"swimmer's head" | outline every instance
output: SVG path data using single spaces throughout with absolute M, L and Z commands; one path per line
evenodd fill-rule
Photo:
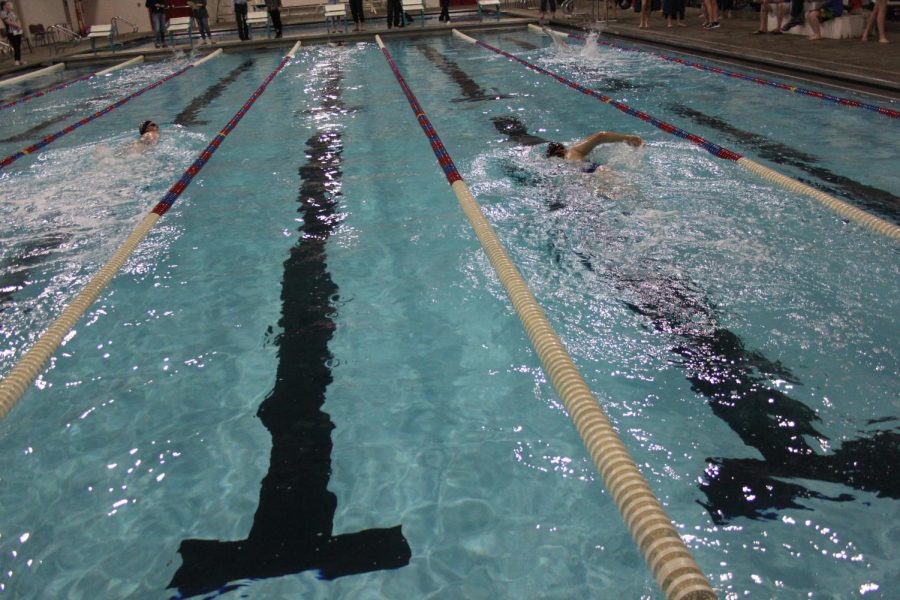
M 546 158 L 554 157 L 565 158 L 566 150 L 565 146 L 561 143 L 557 142 L 549 142 L 546 152 Z
M 139 127 L 139 134 L 143 136 L 143 135 L 149 131 L 157 130 L 159 129 L 158 125 L 153 122 L 148 120 L 143 122 Z

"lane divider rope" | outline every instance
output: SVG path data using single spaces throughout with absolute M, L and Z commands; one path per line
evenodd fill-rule
M 83 76 L 76 78 L 70 80 L 40 91 L 25 96 L 21 98 L 6 104 L 0 105 L 0 111 L 19 105 L 32 100 L 66 88 L 76 83 L 105 75 L 119 69 L 139 63 L 144 61 L 144 56 L 142 55 L 101 71 L 89 73 Z
M 797 86 L 731 71 L 699 62 L 694 62 L 675 56 L 657 53 L 652 51 L 605 41 L 597 39 L 597 43 L 612 48 L 625 51 L 650 54 L 666 61 L 694 68 L 702 71 L 770 87 L 793 93 L 818 99 L 842 106 L 867 110 L 895 119 L 900 118 L 900 110 L 893 109 L 863 102 L 848 98 L 836 96 L 816 90 L 807 89 Z M 563 33 L 548 29 L 544 31 L 535 25 L 529 25 L 529 29 L 555 35 L 564 36 L 586 42 L 586 36 L 574 33 Z
M 45 147 L 65 135 L 105 115 L 135 98 L 151 90 L 184 73 L 188 70 L 205 62 L 214 56 L 221 54 L 222 50 L 220 49 L 201 60 L 193 62 L 163 78 L 78 121 L 55 133 L 46 136 L 38 142 L 0 160 L 0 169 L 3 169 L 18 159 L 35 152 Z
M 456 168 L 446 149 L 379 36 L 376 40 L 402 89 L 419 124 L 429 141 L 440 166 L 499 278 L 504 286 L 542 364 L 581 437 L 636 542 L 668 600 L 707 600 L 717 598 L 710 585 L 639 470 L 532 293 Z
M 137 246 L 146 236 L 156 223 L 169 209 L 197 173 L 208 161 L 227 135 L 231 132 L 268 86 L 294 56 L 301 43 L 297 42 L 291 50 L 235 115 L 215 137 L 156 206 L 142 220 L 99 271 L 65 308 L 59 316 L 40 337 L 33 347 L 27 351 L 8 374 L 0 382 L 0 421 L 4 418 L 23 395 L 52 355 L 85 312 L 114 277 Z
M 893 239 L 900 239 L 900 227 L 881 218 L 855 207 L 848 203 L 761 165 L 733 151 L 713 143 L 699 136 L 687 132 L 675 126 L 575 82 L 462 33 L 454 29 L 453 33 L 456 37 L 517 62 L 534 71 L 546 75 L 570 88 L 608 104 L 625 113 L 648 123 L 665 132 L 690 141 L 718 158 L 735 162 L 745 169 L 791 190 L 808 196 L 844 217 L 875 232 Z

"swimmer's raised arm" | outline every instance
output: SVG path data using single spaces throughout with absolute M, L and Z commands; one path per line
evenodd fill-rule
M 643 141 L 639 136 L 604 131 L 600 131 L 580 141 L 567 150 L 565 158 L 568 160 L 583 160 L 597 145 L 605 143 L 611 143 L 624 142 L 633 147 L 638 147 L 642 145 Z

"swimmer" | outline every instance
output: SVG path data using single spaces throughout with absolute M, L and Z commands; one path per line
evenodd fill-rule
M 159 126 L 152 121 L 147 121 L 143 122 L 139 127 L 139 133 L 140 137 L 138 141 L 144 144 L 154 144 L 159 141 Z
M 569 162 L 581 163 L 580 170 L 596 177 L 605 196 L 610 198 L 617 199 L 635 193 L 631 185 L 620 176 L 603 165 L 587 160 L 588 155 L 598 144 L 623 142 L 634 148 L 643 146 L 643 140 L 638 136 L 612 132 L 600 131 L 574 144 L 569 148 L 558 142 L 549 142 L 546 153 L 547 158 L 555 157 L 562 158 Z
M 550 142 L 547 149 L 546 154 L 546 158 L 556 157 L 563 158 L 568 161 L 577 162 L 585 161 L 588 155 L 597 145 L 605 143 L 611 143 L 624 142 L 633 147 L 639 147 L 643 144 L 643 140 L 639 136 L 600 131 L 580 141 L 568 148 L 561 143 L 557 142 Z

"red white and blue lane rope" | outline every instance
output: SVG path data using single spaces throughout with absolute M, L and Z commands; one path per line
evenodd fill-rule
M 152 212 L 160 216 L 166 213 L 200 170 L 209 160 L 225 139 L 242 119 L 253 105 L 264 92 L 273 79 L 279 74 L 293 57 L 293 49 L 292 52 L 286 55 L 276 69 L 270 74 L 230 120 L 219 132 L 182 175 L 171 187 L 165 196 L 154 208 Z
M 135 98 L 151 90 L 184 73 L 196 64 L 191 63 L 175 72 L 137 91 L 59 131 L 44 137 L 38 142 L 0 160 L 0 169 L 4 168 L 20 158 L 38 151 L 63 136 L 105 115 Z
M 645 121 L 666 132 L 687 140 L 701 147 L 718 158 L 735 161 L 740 159 L 741 155 L 711 142 L 701 137 L 683 130 L 644 112 L 635 109 L 625 104 L 543 68 L 483 42 L 470 38 L 477 45 L 519 63 L 536 72 L 546 75 L 571 88 L 582 93 L 596 98 L 603 102 L 608 104 L 625 113 Z
M 635 109 L 549 71 L 459 32 L 453 29 L 453 34 L 468 42 L 506 57 L 523 65 L 532 70 L 546 75 L 575 90 L 597 98 L 621 111 L 645 121 L 666 132 L 688 140 L 700 146 L 718 158 L 732 161 L 763 178 L 796 192 L 809 196 L 840 215 L 885 236 L 900 240 L 900 227 L 808 185 L 788 177 L 747 157 L 726 149 Z
M 452 186 L 454 182 L 462 179 L 446 149 L 418 101 L 395 64 L 386 47 L 382 46 L 381 50 L 415 114 L 418 122 L 429 141 L 433 151 L 447 179 L 448 183 Z
M 186 187 L 264 91 L 268 85 L 294 55 L 301 42 L 297 42 L 276 68 L 200 155 L 152 211 L 148 212 L 128 237 L 119 247 L 112 256 L 91 279 L 17 363 L 7 375 L 0 379 L 0 421 L 4 418 L 26 391 L 46 363 L 78 321 L 123 266 L 128 258 Z
M 748 75 L 697 62 L 693 62 L 676 56 L 661 54 L 633 47 L 597 40 L 599 44 L 620 50 L 651 54 L 664 60 L 710 73 L 727 76 L 731 78 L 779 89 L 793 93 L 818 99 L 842 106 L 867 110 L 881 114 L 890 118 L 900 118 L 900 110 L 893 109 L 863 102 L 848 98 L 836 96 L 819 91 L 804 88 L 776 81 Z M 587 37 L 577 34 L 569 33 L 568 37 L 585 41 Z
M 51 87 L 25 96 L 16 100 L 0 105 L 0 111 L 22 104 L 33 99 L 41 97 L 56 91 L 64 89 L 76 83 L 93 78 L 96 74 L 94 71 L 86 75 L 64 82 Z

